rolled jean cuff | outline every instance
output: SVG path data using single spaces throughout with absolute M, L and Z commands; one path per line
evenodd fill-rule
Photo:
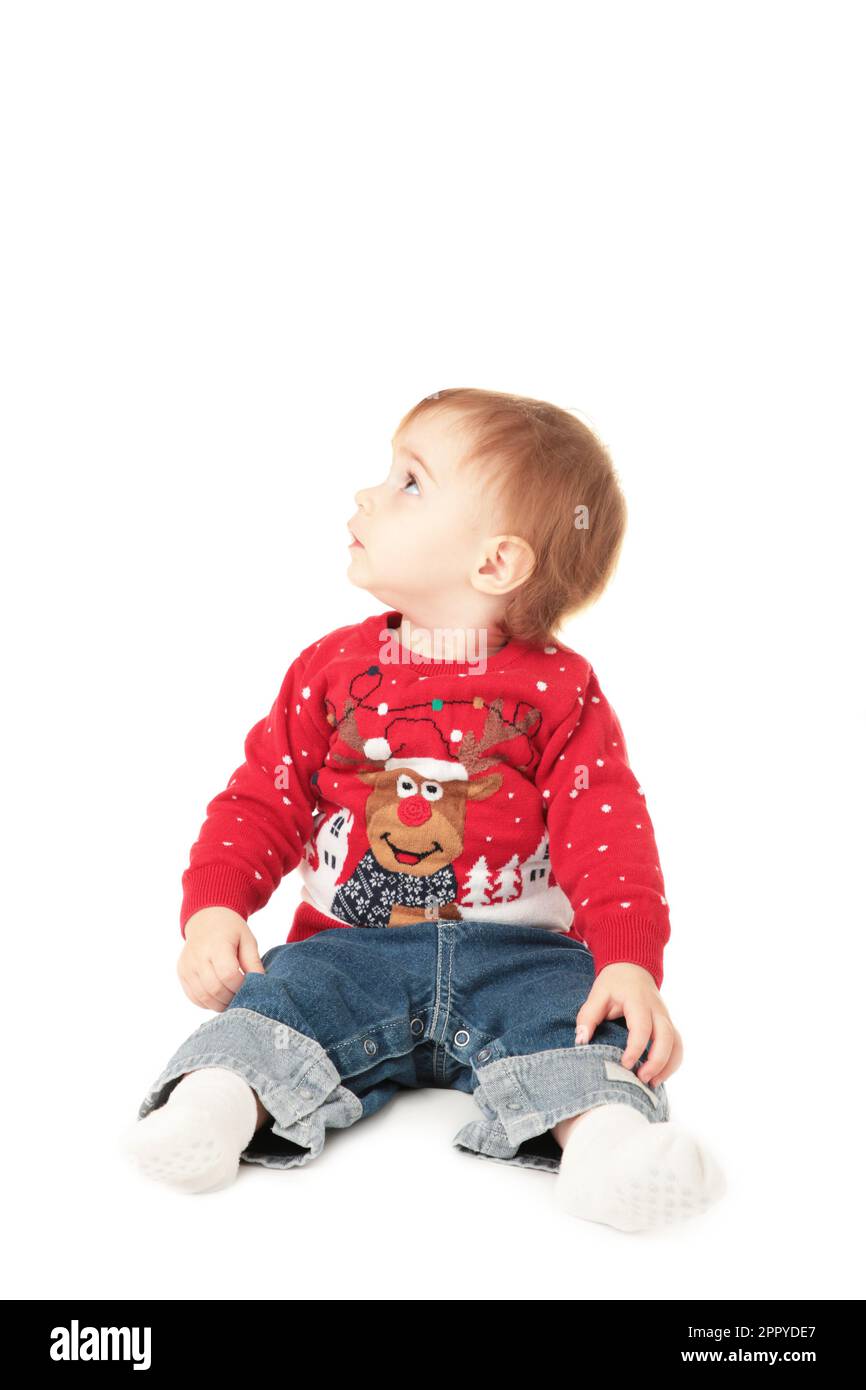
M 323 1149 L 326 1128 L 345 1128 L 356 1122 L 363 1114 L 362 1102 L 342 1084 L 340 1074 L 318 1041 L 278 1021 L 241 1006 L 234 1006 L 204 1023 L 182 1043 L 148 1091 L 138 1111 L 139 1119 L 164 1103 L 183 1073 L 201 1067 L 223 1067 L 235 1071 L 252 1087 L 274 1119 L 270 1133 L 301 1148 L 300 1153 L 287 1148 L 284 1153 L 251 1153 L 249 1145 L 240 1158 L 266 1166 L 289 1167 L 311 1162 Z
M 521 1146 L 550 1130 L 562 1120 L 599 1105 L 625 1103 L 639 1110 L 651 1123 L 669 1120 L 669 1101 L 663 1082 L 654 1090 L 621 1064 L 623 1049 L 611 1044 L 590 1044 L 552 1049 L 522 1055 L 504 1056 L 476 1069 L 478 1084 L 473 1095 L 486 1120 L 468 1123 L 451 1141 L 457 1147 L 482 1156 L 557 1172 L 561 1153 L 555 1140 L 546 1146 L 530 1146 L 521 1153 Z

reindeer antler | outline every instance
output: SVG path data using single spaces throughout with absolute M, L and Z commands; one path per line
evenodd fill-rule
M 501 697 L 489 703 L 483 731 L 479 740 L 472 731 L 466 733 L 460 744 L 460 760 L 466 767 L 470 775 L 484 770 L 503 759 L 496 757 L 485 757 L 488 750 L 506 741 L 510 741 L 525 736 L 541 717 L 541 711 L 532 707 L 514 721 L 505 720 L 502 715 L 503 701 Z
M 503 702 L 501 697 L 488 704 L 483 731 L 479 739 L 471 730 L 464 734 L 457 760 L 465 766 L 470 776 L 485 770 L 502 760 L 501 756 L 485 756 L 498 745 L 526 736 L 540 723 L 542 716 L 540 709 L 530 707 L 513 720 L 504 719 L 502 712 Z M 367 751 L 371 741 L 364 739 L 358 728 L 356 713 L 359 704 L 350 697 L 346 702 L 343 715 L 336 726 L 344 742 L 359 754 L 358 758 L 349 757 L 335 750 L 330 753 L 331 763 L 353 770 L 381 769 L 393 752 L 388 741 L 383 739 L 385 750 L 380 758 L 371 757 Z
M 360 759 L 355 759 L 332 750 L 330 755 L 331 761 L 352 769 L 364 769 L 381 768 L 386 759 L 370 759 L 365 750 L 365 742 L 358 728 L 356 714 L 357 702 L 348 697 L 343 715 L 337 726 L 343 741 L 360 754 Z

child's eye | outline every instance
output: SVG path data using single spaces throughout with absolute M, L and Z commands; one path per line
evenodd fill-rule
M 407 476 L 409 482 L 411 482 L 417 488 L 419 488 L 418 482 L 414 476 L 410 472 Z M 420 488 L 419 491 L 414 495 L 420 495 Z M 408 482 L 404 487 L 408 485 Z

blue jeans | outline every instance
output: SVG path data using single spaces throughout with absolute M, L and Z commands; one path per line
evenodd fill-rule
M 556 1172 L 562 1151 L 549 1131 L 562 1119 L 603 1103 L 631 1104 L 654 1123 L 669 1120 L 669 1105 L 664 1084 L 653 1090 L 620 1064 L 628 1035 L 624 1019 L 601 1021 L 588 1045 L 574 1045 L 575 1018 L 596 977 L 591 952 L 571 937 L 537 927 L 461 921 L 431 920 L 390 929 L 359 927 L 326 929 L 303 941 L 277 945 L 262 955 L 265 973 L 247 973 L 228 1008 L 204 1022 L 178 1048 L 141 1102 L 139 1118 L 163 1104 L 183 1073 L 199 1067 L 226 1067 L 242 1075 L 274 1118 L 256 1131 L 241 1160 L 279 1169 L 301 1165 L 319 1156 L 327 1128 L 344 1129 L 381 1109 L 401 1088 L 456 1088 L 474 1096 L 480 1113 L 453 1137 L 453 1146 L 476 1156 Z M 649 1044 L 634 1068 L 646 1060 Z

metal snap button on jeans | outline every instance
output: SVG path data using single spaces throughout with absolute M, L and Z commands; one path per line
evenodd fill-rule
M 455 1045 L 463 1047 L 469 1042 L 470 1036 L 469 1031 L 462 1029 L 455 1034 L 454 1039 Z
M 300 1097 L 307 1099 L 312 1098 L 313 1094 L 310 1090 L 302 1089 L 299 1093 Z
M 490 1054 L 490 1049 L 485 1048 L 477 1054 L 476 1061 L 480 1062 L 485 1060 Z
M 371 1055 L 375 1054 L 377 1050 L 377 1045 L 372 1039 L 366 1039 L 363 1044 L 365 1052 Z
M 411 1032 L 416 1036 L 423 1032 L 424 1025 L 422 1020 L 420 1018 L 416 1018 L 411 1021 Z

